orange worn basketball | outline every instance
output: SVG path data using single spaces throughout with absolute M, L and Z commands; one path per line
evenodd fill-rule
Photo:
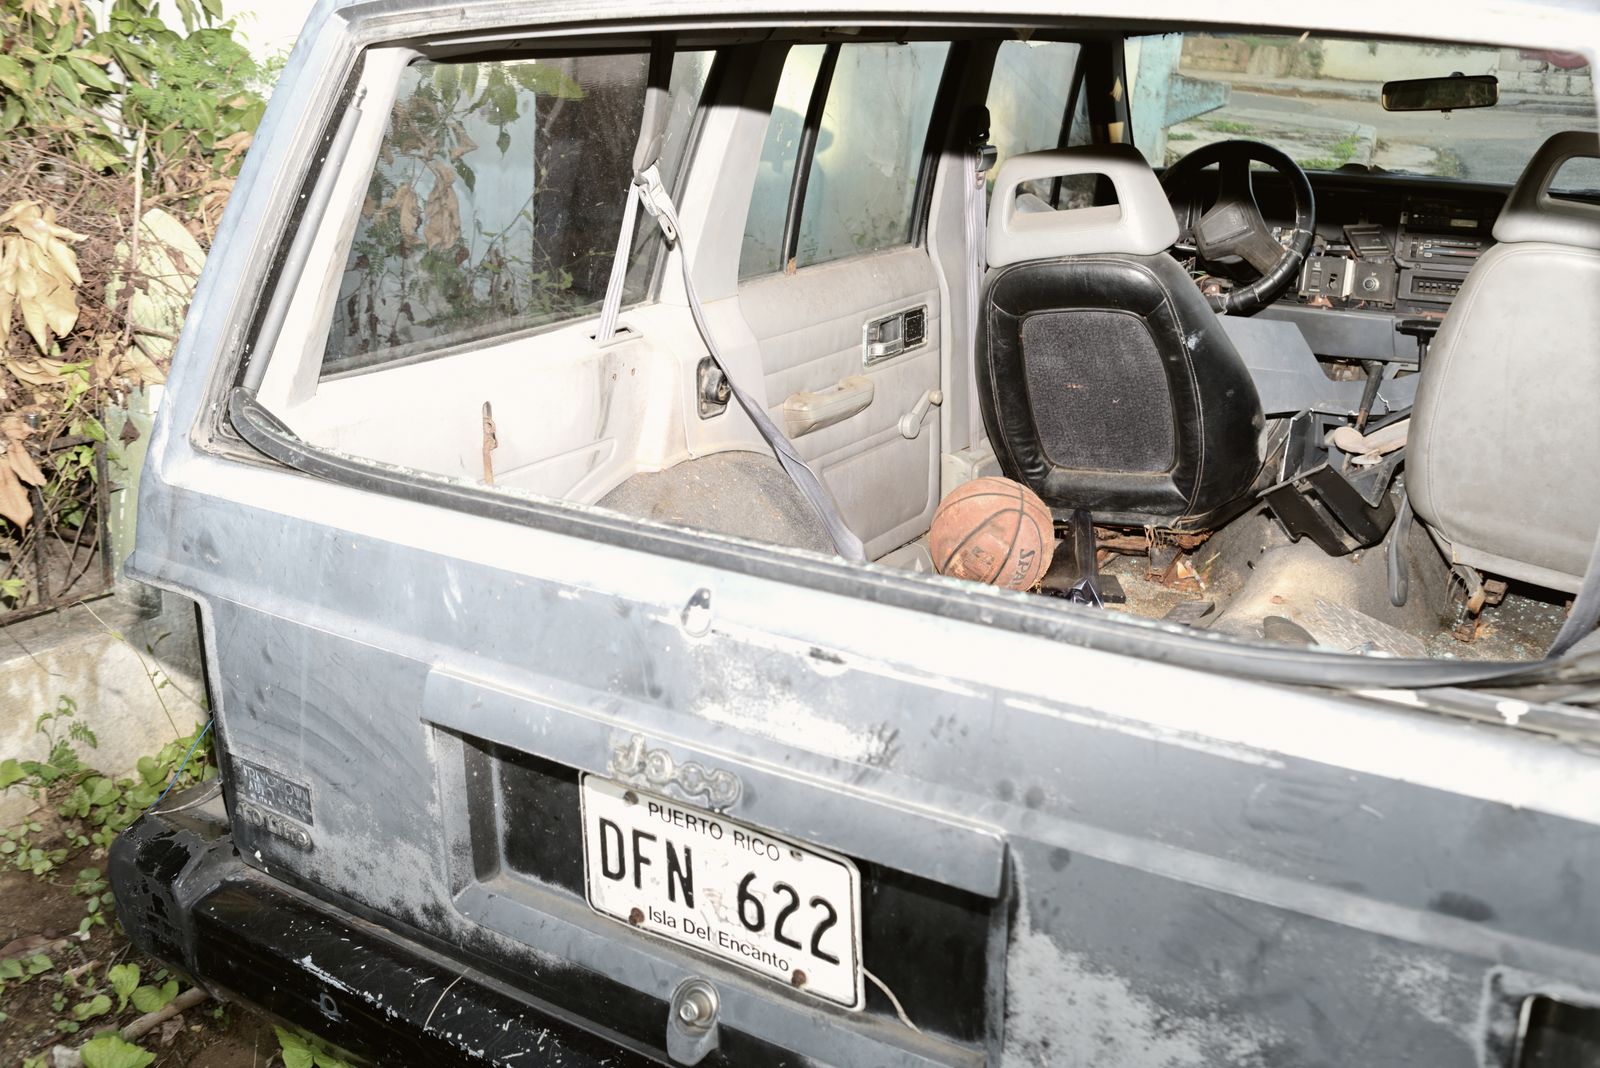
M 933 519 L 929 537 L 929 550 L 938 573 L 1021 590 L 1032 588 L 1049 568 L 1055 544 L 1051 512 L 1030 488 L 1004 477 L 981 477 L 961 485 L 942 499 Z

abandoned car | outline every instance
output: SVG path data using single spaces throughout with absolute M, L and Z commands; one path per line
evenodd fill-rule
M 1059 0 L 1000 5 L 689 0 L 638 5 L 351 0 L 319 6 L 295 51 L 243 171 L 182 336 L 142 483 L 134 574 L 199 606 L 221 784 L 169 799 L 117 841 L 111 862 L 119 915 L 135 942 L 204 983 L 380 1064 L 1073 1065 L 1558 1065 L 1600 1057 L 1600 640 L 1600 425 L 1600 158 L 1593 77 L 1600 11 L 1564 0 L 1308 6 Z

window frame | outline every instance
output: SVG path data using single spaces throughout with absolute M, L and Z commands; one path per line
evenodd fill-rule
M 829 41 L 826 45 L 807 104 L 780 237 L 778 269 L 739 277 L 740 286 L 762 279 L 835 264 L 862 256 L 903 249 L 926 247 L 928 219 L 940 148 L 948 135 L 949 119 L 961 78 L 962 64 L 970 53 L 971 41 L 929 38 L 947 46 L 918 163 L 906 242 L 800 267 L 797 258 L 805 196 L 817 140 L 841 47 L 858 42 Z M 789 47 L 821 42 L 795 41 Z
M 686 47 L 670 33 L 650 35 L 641 49 L 633 43 L 530 50 L 487 49 L 475 51 L 444 50 L 438 54 L 428 50 L 418 50 L 413 63 L 423 61 L 460 64 L 518 60 L 560 59 L 642 54 L 648 57 L 659 38 L 666 37 L 669 48 L 669 64 L 683 53 L 709 52 L 712 57 L 695 102 L 677 172 L 672 177 L 672 196 L 680 199 L 705 118 L 707 102 L 715 97 L 716 80 L 725 69 L 726 47 Z M 568 328 L 601 314 L 598 305 L 583 314 L 544 322 L 527 324 L 479 338 L 454 340 L 420 352 L 317 374 L 317 383 L 329 383 L 461 354 L 467 351 L 519 341 Z M 642 307 L 658 301 L 668 258 L 664 243 L 657 240 L 650 255 L 651 263 L 640 298 L 622 304 L 622 311 Z M 616 192 L 619 205 L 627 194 L 626 187 Z M 294 283 L 297 287 L 306 281 L 305 274 Z M 643 220 L 636 225 L 636 236 L 644 226 Z

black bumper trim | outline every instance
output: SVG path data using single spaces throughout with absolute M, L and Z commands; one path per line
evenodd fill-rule
M 181 812 L 147 814 L 113 843 L 109 866 L 120 922 L 136 946 L 197 978 L 208 987 L 306 1028 L 344 1049 L 384 1065 L 560 1065 L 569 1068 L 618 1068 L 659 1063 L 618 1036 L 580 1025 L 553 1006 L 527 998 L 498 981 L 329 904 L 289 888 L 246 867 L 235 853 L 219 800 Z

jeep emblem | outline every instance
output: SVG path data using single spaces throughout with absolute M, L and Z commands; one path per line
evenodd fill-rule
M 645 737 L 635 733 L 627 743 L 612 749 L 610 764 L 611 775 L 618 779 L 634 781 L 641 779 L 650 786 L 659 790 L 673 787 L 690 798 L 704 796 L 708 808 L 721 811 L 734 804 L 742 793 L 742 783 L 733 773 L 720 769 L 709 770 L 696 761 L 676 762 L 668 750 L 647 748 Z

